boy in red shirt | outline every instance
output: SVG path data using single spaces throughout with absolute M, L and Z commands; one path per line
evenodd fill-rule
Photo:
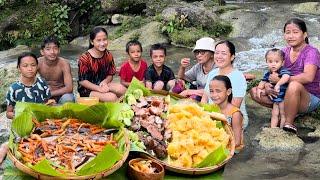
M 129 55 L 129 59 L 124 62 L 121 66 L 119 74 L 121 84 L 127 87 L 129 86 L 131 81 L 133 77 L 136 77 L 138 80 L 143 81 L 144 79 L 144 75 L 147 68 L 147 64 L 145 60 L 141 58 L 142 52 L 142 47 L 140 42 L 136 40 L 131 40 L 133 41 L 129 41 L 126 45 L 126 51 Z

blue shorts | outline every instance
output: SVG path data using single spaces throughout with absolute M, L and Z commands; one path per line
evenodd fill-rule
M 307 111 L 304 113 L 308 113 L 313 111 L 317 109 L 320 105 L 320 98 L 310 93 L 309 92 L 310 98 L 310 99 Z

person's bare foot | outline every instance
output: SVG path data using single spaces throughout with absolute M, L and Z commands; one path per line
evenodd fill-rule
M 6 142 L 4 143 L 0 146 L 0 164 L 1 164 L 6 156 L 8 149 L 8 143 Z

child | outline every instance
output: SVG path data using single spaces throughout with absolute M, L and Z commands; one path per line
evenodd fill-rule
M 18 82 L 13 83 L 9 89 L 6 96 L 7 108 L 6 114 L 7 118 L 12 119 L 14 116 L 14 107 L 17 101 L 27 102 L 42 103 L 47 102 L 51 95 L 48 84 L 40 77 L 36 77 L 38 66 L 38 61 L 35 55 L 31 53 L 24 53 L 18 57 L 17 67 L 20 73 L 20 77 Z
M 121 83 L 123 86 L 128 87 L 133 77 L 136 77 L 138 80 L 143 81 L 144 79 L 144 75 L 147 68 L 147 64 L 145 60 L 141 58 L 142 52 L 142 47 L 140 42 L 136 40 L 131 40 L 133 41 L 129 41 L 126 45 L 126 51 L 129 55 L 129 59 L 122 64 L 120 70 L 119 74 Z
M 219 106 L 221 111 L 226 117 L 228 122 L 232 127 L 235 136 L 235 140 L 236 150 L 240 150 L 244 147 L 243 140 L 243 127 L 242 129 L 243 119 L 242 114 L 239 108 L 231 104 L 232 98 L 232 88 L 230 79 L 226 76 L 222 75 L 217 75 L 210 81 L 209 85 L 210 93 L 209 95 L 214 103 Z
M 261 98 L 260 97 L 260 95 L 265 93 L 264 88 L 265 84 L 270 81 L 269 80 L 269 76 L 274 73 L 278 74 L 280 79 L 275 85 L 274 83 L 274 90 L 279 93 L 277 97 L 268 97 L 273 101 L 273 105 L 271 121 L 271 128 L 274 128 L 279 126 L 279 114 L 281 119 L 280 124 L 280 128 L 283 128 L 285 121 L 284 104 L 283 99 L 284 101 L 285 92 L 287 88 L 290 77 L 290 73 L 286 68 L 282 67 L 284 60 L 284 54 L 281 50 L 274 48 L 275 49 L 268 50 L 265 55 L 266 61 L 268 65 L 269 70 L 264 76 L 261 82 L 259 83 L 257 91 L 257 97 Z
M 79 66 L 78 75 L 78 91 L 81 97 L 98 97 L 100 101 L 105 102 L 116 101 L 125 93 L 126 89 L 124 86 L 119 83 L 112 82 L 113 76 L 116 72 L 114 61 L 112 54 L 107 50 L 108 42 L 108 33 L 104 28 L 100 27 L 95 27 L 90 33 L 89 45 L 89 49 L 84 53 L 80 57 L 78 61 L 78 68 Z
M 163 45 L 159 44 L 155 44 L 151 46 L 150 51 L 150 56 L 152 60 L 153 64 L 149 66 L 145 74 L 146 87 L 150 89 L 157 90 L 168 90 L 168 91 L 172 89 L 175 83 L 175 77 L 173 72 L 170 68 L 165 65 L 164 64 L 165 59 L 166 55 L 166 49 Z

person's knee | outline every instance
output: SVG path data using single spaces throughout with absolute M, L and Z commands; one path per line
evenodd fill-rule
M 286 93 L 300 93 L 300 90 L 302 90 L 304 86 L 300 83 L 296 81 L 293 81 L 289 83 Z
M 164 86 L 164 82 L 162 81 L 156 81 L 154 84 L 154 88 L 152 89 L 158 90 L 162 90 Z
M 68 93 L 68 94 L 61 95 L 63 96 L 60 98 L 58 103 L 61 104 L 63 104 L 67 102 L 75 102 L 75 98 L 73 94 L 72 93 Z
M 112 102 L 116 102 L 118 99 L 117 95 L 113 93 L 108 93 L 108 95 L 107 96 L 109 97 L 107 97 L 108 101 Z
M 169 82 L 168 80 L 167 87 L 166 86 L 167 90 L 171 90 L 175 85 L 176 80 L 175 82 L 175 80 L 170 80 Z
M 257 87 L 254 87 L 249 90 L 249 91 L 251 98 L 254 98 L 257 91 Z

